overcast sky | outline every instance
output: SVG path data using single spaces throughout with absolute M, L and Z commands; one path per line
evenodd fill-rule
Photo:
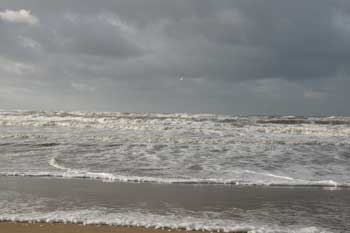
M 21 109 L 152 112 L 193 112 L 243 114 L 350 115 L 350 0 L 330 0 L 226 0 L 119 0 L 0 0 L 0 109 Z

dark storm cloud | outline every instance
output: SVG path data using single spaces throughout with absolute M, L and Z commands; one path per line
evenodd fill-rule
M 89 0 L 74 1 L 26 0 L 0 0 L 0 12 L 12 11 L 19 16 L 13 21 L 0 18 L 0 96 L 7 97 L 0 104 L 11 107 L 47 108 L 53 105 L 59 108 L 134 111 L 204 111 L 243 113 L 350 113 L 345 108 L 350 95 L 345 87 L 349 87 L 350 47 L 350 3 L 338 0 L 278 1 L 239 0 L 233 1 L 183 0 L 172 1 L 156 0 L 101 1 Z M 62 104 L 61 98 L 69 100 L 69 106 Z M 24 12 L 28 12 L 37 22 L 32 21 Z M 25 96 L 26 101 L 20 101 L 18 96 Z

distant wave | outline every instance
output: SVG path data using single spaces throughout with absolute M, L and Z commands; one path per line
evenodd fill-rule
M 263 124 L 287 124 L 291 125 L 300 124 L 311 124 L 330 125 L 350 125 L 350 119 L 348 118 L 342 118 L 334 119 L 330 118 L 326 117 L 328 118 L 305 118 L 299 119 L 301 118 L 292 119 L 288 118 L 288 119 L 281 118 L 271 119 L 262 119 L 256 120 L 256 123 Z
M 198 129 L 205 130 L 209 133 L 213 131 L 218 132 L 218 131 L 227 133 L 233 130 L 238 131 L 242 129 L 247 133 L 255 134 L 284 135 L 303 135 L 321 137 L 350 137 L 350 117 L 305 117 L 283 116 L 279 117 L 257 116 L 242 117 L 242 116 L 219 115 L 209 114 L 179 114 L 135 113 L 72 112 L 53 112 L 16 111 L 12 112 L 0 112 L 0 126 L 19 127 L 43 127 L 52 128 L 56 127 L 71 128 L 121 129 L 122 130 L 132 130 L 136 131 L 153 130 L 164 131 L 175 130 L 182 128 L 194 130 Z M 29 135 L 22 135 L 20 134 L 15 137 L 26 137 Z M 3 135 L 2 137 L 8 138 Z
M 328 125 L 350 125 L 350 117 L 322 117 L 272 116 L 241 116 L 227 115 L 205 114 L 171 113 L 132 113 L 110 112 L 62 112 L 34 111 L 0 111 L 0 125 L 17 125 L 40 126 L 56 126 L 79 127 L 95 126 L 116 127 L 115 123 L 125 120 L 136 123 L 140 121 L 148 120 L 171 121 L 175 122 L 180 121 L 205 122 L 228 123 L 228 124 L 240 126 L 250 124 L 275 124 L 296 125 L 305 124 Z

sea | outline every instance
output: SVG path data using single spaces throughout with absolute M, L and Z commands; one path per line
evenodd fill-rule
M 0 110 L 0 221 L 60 222 L 67 223 L 96 224 L 218 231 L 218 232 L 285 233 L 350 232 L 350 117 L 332 116 L 248 116 L 175 113 L 120 113 L 116 112 L 14 111 Z

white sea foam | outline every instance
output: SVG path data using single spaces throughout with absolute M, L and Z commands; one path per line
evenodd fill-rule
M 104 182 L 126 182 L 149 183 L 179 184 L 212 184 L 235 185 L 251 185 L 274 186 L 309 186 L 332 187 L 350 187 L 350 184 L 346 183 L 339 183 L 332 180 L 319 180 L 313 181 L 309 180 L 295 179 L 290 177 L 256 172 L 248 170 L 241 171 L 244 178 L 245 174 L 254 174 L 255 178 L 251 180 L 229 179 L 211 178 L 207 179 L 191 178 L 186 179 L 176 178 L 155 177 L 139 176 L 131 176 L 100 172 L 92 172 L 68 168 L 62 165 L 53 157 L 49 162 L 50 165 L 55 168 L 63 171 L 49 172 L 0 172 L 0 176 L 21 176 L 36 177 L 73 178 L 100 180 Z M 266 177 L 270 177 L 273 179 L 266 179 Z
M 56 158 L 51 158 L 49 162 L 49 166 L 50 165 L 58 169 L 65 170 L 69 170 L 69 169 L 63 166 L 58 163 Z
M 248 170 L 246 170 L 244 171 L 248 173 L 259 174 L 265 176 L 269 176 L 275 178 L 289 180 L 296 180 L 292 178 L 287 176 L 283 176 L 277 175 L 266 173 L 260 173 Z
M 246 231 L 250 233 L 323 233 L 331 232 L 321 228 L 315 227 L 283 227 L 272 225 L 255 225 L 246 223 L 242 223 L 227 219 L 217 219 L 199 218 L 190 216 L 176 215 L 163 215 L 129 211 L 122 213 L 109 213 L 99 210 L 79 210 L 77 211 L 56 211 L 47 213 L 37 212 L 18 214 L 0 214 L 0 221 L 33 222 L 45 222 L 49 223 L 56 222 L 64 223 L 93 224 L 104 224 L 116 226 L 130 226 L 150 228 L 164 228 L 175 229 L 196 230 L 200 231 L 202 230 L 224 232 L 237 232 Z
M 223 123 L 228 127 L 234 127 L 238 125 L 255 124 L 259 125 L 263 124 L 268 127 L 273 126 L 278 127 L 279 123 L 287 125 L 291 131 L 294 122 L 297 125 L 316 130 L 320 129 L 324 126 L 331 129 L 333 128 L 326 126 L 350 125 L 350 117 L 316 118 L 292 118 L 288 116 L 276 118 L 254 117 L 242 117 L 225 115 L 203 114 L 179 114 L 135 113 L 120 113 L 90 112 L 49 112 L 15 111 L 13 112 L 0 112 L 0 125 L 15 126 L 50 126 L 73 127 L 116 128 L 126 127 L 135 128 L 141 127 L 140 123 L 146 127 L 153 125 L 160 125 L 164 124 L 172 126 L 186 124 L 194 125 L 203 123 L 209 126 L 211 122 L 217 124 Z M 303 131 L 298 128 L 294 131 Z
M 347 187 L 350 185 L 348 184 L 341 184 L 332 180 L 317 180 L 315 181 L 292 178 L 292 177 L 278 175 L 267 173 L 261 173 L 248 170 L 245 170 L 245 172 L 255 174 L 262 176 L 270 177 L 275 178 L 282 181 L 278 182 L 264 183 L 264 185 L 278 185 L 289 186 L 287 185 L 294 186 L 310 186 L 339 187 Z M 283 180 L 287 180 L 284 183 Z
M 65 167 L 58 162 L 56 158 L 52 158 L 49 162 L 50 165 L 58 169 L 66 171 L 62 175 L 62 177 L 75 178 L 84 178 L 97 179 L 105 181 L 132 182 L 146 182 L 161 183 L 165 183 L 172 184 L 170 183 L 197 184 L 224 184 L 247 185 L 267 185 L 300 186 L 313 186 L 336 187 L 345 187 L 350 186 L 349 184 L 341 184 L 332 180 L 321 180 L 313 181 L 309 180 L 297 179 L 291 177 L 278 175 L 267 173 L 261 173 L 253 171 L 247 170 L 243 170 L 242 172 L 250 174 L 254 174 L 262 178 L 267 177 L 271 177 L 275 180 L 258 179 L 253 181 L 247 181 L 231 179 L 187 179 L 165 178 L 150 177 L 130 176 L 117 175 L 109 173 L 104 173 L 81 171 Z

